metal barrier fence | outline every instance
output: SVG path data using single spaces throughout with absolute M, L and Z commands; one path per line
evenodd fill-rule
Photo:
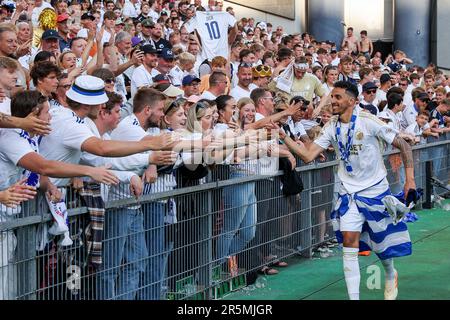
M 216 166 L 202 179 L 178 180 L 176 189 L 172 175 L 162 176 L 149 193 L 137 200 L 127 197 L 106 203 L 106 212 L 104 216 L 103 234 L 97 232 L 94 238 L 101 243 L 102 265 L 91 263 L 89 252 L 92 248 L 86 236 L 86 229 L 94 218 L 89 204 L 73 190 L 67 189 L 66 202 L 69 210 L 69 227 L 73 245 L 67 246 L 59 245 L 60 235 L 48 240 L 47 228 L 51 219 L 46 201 L 40 195 L 36 200 L 24 203 L 18 215 L 10 216 L 2 213 L 0 224 L 0 299 L 48 300 L 135 299 L 218 299 L 228 292 L 246 286 L 249 275 L 265 266 L 298 254 L 309 257 L 314 248 L 335 237 L 328 217 L 334 200 L 336 161 L 328 158 L 328 162 L 297 166 L 304 182 L 304 190 L 300 195 L 285 197 L 281 191 L 280 172 L 270 175 L 261 175 L 260 168 L 251 162 L 240 171 L 230 170 L 230 166 Z M 437 143 L 435 138 L 427 144 L 414 147 L 416 186 L 425 188 L 425 161 L 433 161 L 436 175 L 448 184 L 449 178 L 450 137 L 443 137 Z M 385 161 L 392 192 L 402 190 L 401 158 L 397 152 L 386 152 Z M 121 185 L 114 192 L 120 195 L 127 194 L 129 185 Z

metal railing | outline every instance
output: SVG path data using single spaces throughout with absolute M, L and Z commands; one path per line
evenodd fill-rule
M 326 162 L 298 166 L 296 170 L 301 173 L 305 189 L 301 194 L 285 197 L 281 190 L 281 171 L 268 175 L 260 175 L 251 165 L 243 171 L 235 172 L 228 166 L 216 166 L 201 180 L 184 180 L 177 178 L 177 188 L 166 186 L 168 180 L 161 179 L 162 186 L 153 185 L 153 191 L 136 199 L 130 197 L 107 202 L 102 233 L 97 241 L 102 244 L 102 265 L 91 263 L 85 229 L 91 224 L 90 208 L 84 205 L 83 198 L 71 189 L 67 189 L 66 200 L 68 208 L 70 233 L 73 243 L 70 247 L 57 244 L 61 237 L 48 238 L 47 225 L 52 221 L 47 204 L 42 196 L 23 204 L 18 215 L 12 216 L 2 213 L 0 224 L 0 299 L 48 300 L 137 299 L 218 299 L 228 292 L 246 286 L 248 278 L 261 268 L 298 254 L 308 257 L 315 247 L 335 237 L 328 217 L 335 197 L 335 168 L 338 161 L 330 160 Z M 436 176 L 448 184 L 450 141 L 447 136 L 439 140 L 434 139 L 426 144 L 414 147 L 416 186 L 425 188 L 425 161 L 433 161 Z M 396 150 L 385 154 L 385 161 L 392 192 L 402 190 L 401 161 Z M 124 194 L 130 186 L 122 184 L 117 191 Z

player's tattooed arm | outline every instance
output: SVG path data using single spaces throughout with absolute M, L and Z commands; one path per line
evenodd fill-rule
M 405 169 L 405 176 L 406 176 L 404 188 L 404 194 L 406 198 L 410 189 L 416 189 L 416 186 L 414 176 L 414 164 L 412 151 L 411 147 L 404 139 L 397 135 L 393 141 L 392 145 L 400 150 L 400 152 Z
M 3 123 L 1 124 L 11 122 L 11 117 L 8 115 L 1 112 L 0 113 L 0 123 Z
M 398 135 L 397 135 L 391 144 L 395 147 L 400 150 L 400 152 L 405 168 L 413 168 L 414 166 L 412 150 L 410 145 L 402 138 Z

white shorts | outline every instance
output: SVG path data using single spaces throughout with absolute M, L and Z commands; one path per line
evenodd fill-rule
M 365 216 L 361 213 L 359 211 L 354 200 L 350 200 L 350 203 L 348 211 L 342 216 L 340 218 L 340 224 L 339 228 L 341 232 L 349 231 L 350 232 L 361 232 L 363 224 L 366 220 Z

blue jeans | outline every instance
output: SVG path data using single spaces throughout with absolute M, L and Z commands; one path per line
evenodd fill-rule
M 146 259 L 148 254 L 145 242 L 143 224 L 143 215 L 141 209 L 135 209 L 121 208 L 106 211 L 105 221 L 103 251 L 103 264 L 97 275 L 97 285 L 98 299 L 107 299 L 130 300 L 134 299 L 139 285 L 139 280 L 145 269 Z
M 137 300 L 161 300 L 161 291 L 164 275 L 164 266 L 166 258 L 164 251 L 165 244 L 164 233 L 164 218 L 167 207 L 166 203 L 154 202 L 143 204 L 144 215 L 145 213 L 144 223 L 145 235 L 148 251 L 147 265 L 144 273 L 141 278 L 140 289 L 137 296 Z
M 217 243 L 217 255 L 220 263 L 225 262 L 226 257 L 236 254 L 243 250 L 246 246 L 255 236 L 257 216 L 257 207 L 254 182 L 247 183 L 224 187 L 223 192 L 224 201 L 223 228 Z M 240 177 L 240 174 L 232 174 L 232 178 Z

